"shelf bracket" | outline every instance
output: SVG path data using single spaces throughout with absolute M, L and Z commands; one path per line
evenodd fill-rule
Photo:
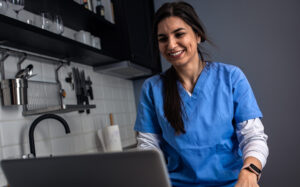
M 17 70 L 20 71 L 21 69 L 21 64 L 26 60 L 27 56 L 27 54 L 26 53 L 22 53 L 21 55 L 20 53 L 19 60 L 17 63 Z
M 59 103 L 61 107 L 63 105 L 63 101 L 61 100 L 63 100 L 61 90 L 62 92 L 62 86 L 60 81 L 59 78 L 58 72 L 60 68 L 64 65 L 64 62 L 62 61 L 60 61 L 60 63 L 56 69 L 55 70 L 55 78 L 59 88 Z
M 5 71 L 4 64 L 5 60 L 9 57 L 9 55 L 7 51 L 4 51 L 1 55 L 0 64 L 1 78 L 1 80 L 5 80 Z

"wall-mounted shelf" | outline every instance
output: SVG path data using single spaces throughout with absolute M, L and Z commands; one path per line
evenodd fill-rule
M 0 47 L 1 61 L 0 67 L 1 71 L 1 79 L 3 80 L 5 79 L 4 72 L 5 74 L 4 62 L 7 57 L 11 55 L 15 56 L 19 56 L 21 58 L 17 64 L 18 72 L 21 71 L 21 65 L 27 57 L 33 57 L 39 60 L 45 60 L 54 62 L 59 64 L 55 71 L 55 76 L 56 82 L 49 82 L 33 80 L 26 80 L 26 88 L 24 91 L 24 95 L 26 98 L 26 102 L 22 103 L 23 107 L 23 115 L 26 116 L 42 114 L 51 113 L 64 113 L 76 111 L 82 111 L 90 109 L 96 108 L 96 105 L 90 105 L 85 99 L 83 103 L 75 104 L 63 104 L 63 97 L 61 93 L 62 89 L 61 84 L 59 80 L 58 73 L 59 69 L 63 66 L 64 62 L 58 61 L 47 57 L 30 54 L 10 49 Z M 57 90 L 59 97 L 53 104 L 52 106 L 45 106 L 44 103 L 36 103 L 36 100 L 33 99 L 33 102 L 29 102 L 28 95 L 28 90 L 36 92 L 38 87 L 45 86 L 49 89 L 53 90 Z M 39 92 L 39 96 L 44 98 L 49 96 L 46 91 L 44 92 Z M 35 84 L 34 89 L 28 89 L 28 83 Z M 21 103 L 15 103 L 12 105 L 18 105 Z M 82 96 L 88 97 L 86 94 Z M 84 80 L 85 82 L 85 76 L 83 76 Z M 85 89 L 85 84 L 83 84 Z M 1 57 L 5 56 L 5 58 Z M 86 112 L 89 113 L 89 111 Z
M 101 41 L 101 50 L 94 48 L 71 39 L 40 28 L 0 14 L 0 45 L 33 53 L 64 60 L 65 61 L 71 61 L 95 67 L 106 65 L 126 60 L 151 70 L 153 75 L 161 71 L 160 57 L 157 49 L 153 50 L 153 39 L 151 34 L 154 9 L 153 0 L 144 0 L 146 1 L 134 0 L 127 1 L 119 0 L 111 0 L 114 14 L 114 24 L 108 21 L 102 17 L 87 9 L 72 0 L 26 0 L 24 9 L 39 16 L 40 12 L 48 12 L 61 16 L 63 21 L 63 25 L 75 31 L 83 30 L 89 32 L 94 36 L 99 37 Z
M 104 63 L 115 62 L 119 59 L 114 58 L 107 52 L 103 50 L 99 50 L 90 46 L 80 43 L 76 41 L 40 28 L 30 25 L 3 15 L 0 15 L 0 44 L 3 45 L 23 50 L 40 54 L 50 56 L 61 59 L 64 59 L 88 65 L 94 65 Z
M 96 108 L 96 105 L 65 105 L 65 104 L 61 106 L 53 106 L 41 109 L 25 111 L 23 111 L 23 115 L 25 116 L 36 115 L 50 113 L 64 113 L 76 111 L 89 109 Z
M 64 21 L 64 25 L 74 30 L 87 30 L 91 32 L 96 36 L 99 31 L 101 32 L 105 30 L 112 30 L 116 29 L 116 25 L 108 21 L 104 18 L 87 9 L 82 5 L 79 4 L 72 0 L 38 0 L 40 1 L 32 0 L 25 0 L 25 10 L 32 12 L 36 14 L 40 14 L 42 12 L 49 12 L 61 15 Z M 101 26 L 101 31 L 93 28 Z

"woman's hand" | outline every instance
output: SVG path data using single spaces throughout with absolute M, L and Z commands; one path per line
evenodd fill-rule
M 239 175 L 238 180 L 235 186 L 236 187 L 259 187 L 257 179 L 257 175 L 245 169 L 242 169 Z
M 259 187 L 258 183 L 258 179 L 256 174 L 251 172 L 246 169 L 242 169 L 240 172 L 237 183 L 236 183 L 235 187 Z M 262 170 L 262 166 L 260 162 L 257 158 L 250 156 L 244 160 L 244 166 L 250 165 L 251 163 L 253 164 L 261 170 Z

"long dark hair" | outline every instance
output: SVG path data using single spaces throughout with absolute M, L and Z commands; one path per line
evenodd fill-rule
M 178 91 L 177 82 L 179 78 L 177 72 L 172 65 L 163 75 L 162 73 L 164 84 L 164 114 L 168 121 L 174 129 L 177 134 L 184 133 L 186 132 L 184 126 L 183 117 L 187 117 L 185 111 L 182 107 L 183 106 L 181 98 Z M 164 19 L 171 16 L 175 16 L 180 18 L 190 26 L 193 30 L 201 39 L 201 43 L 206 41 L 207 39 L 204 29 L 193 7 L 189 4 L 185 2 L 175 2 L 171 3 L 166 3 L 161 6 L 156 13 L 154 17 L 153 33 L 153 37 L 155 41 L 155 46 L 158 46 L 157 36 L 158 24 Z M 201 61 L 204 62 L 204 58 L 203 54 L 200 49 L 200 45 L 198 45 L 197 50 L 199 54 Z

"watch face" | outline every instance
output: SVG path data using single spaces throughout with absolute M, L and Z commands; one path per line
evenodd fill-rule
M 258 173 L 260 174 L 261 172 L 262 171 L 253 164 L 250 164 L 250 167 Z

